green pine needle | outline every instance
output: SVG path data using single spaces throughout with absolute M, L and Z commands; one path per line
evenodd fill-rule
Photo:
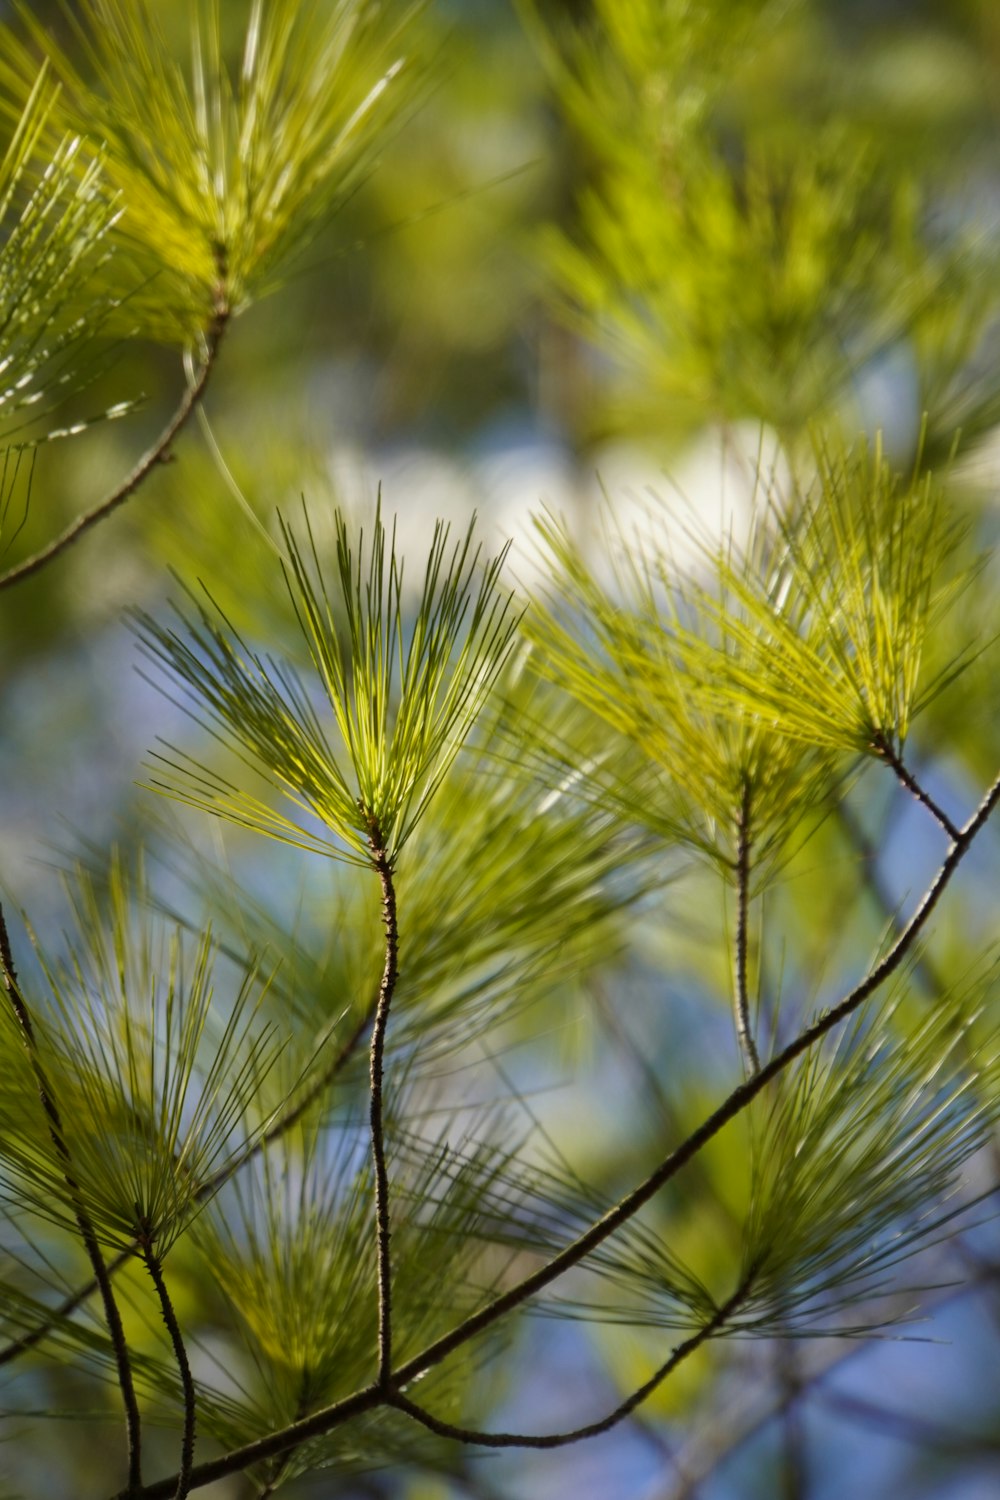
M 304 546 L 284 522 L 285 580 L 311 660 L 314 680 L 306 684 L 285 664 L 262 658 L 203 607 L 193 625 L 180 615 L 184 633 L 168 630 L 140 615 L 139 632 L 150 657 L 177 679 L 200 707 L 206 725 L 284 795 L 293 812 L 278 811 L 195 761 L 160 761 L 165 773 L 154 786 L 246 827 L 356 863 L 369 864 L 373 836 L 393 862 L 414 831 L 488 697 L 512 643 L 517 620 L 498 582 L 506 551 L 478 572 L 479 550 L 473 548 L 473 529 L 451 546 L 447 526 L 436 525 L 414 620 L 404 618 L 401 563 L 377 509 L 370 540 L 361 533 L 354 548 L 343 515 L 335 516 L 336 554 L 332 579 L 320 557 L 307 517 Z M 336 839 L 316 831 L 317 819 Z
M 393 11 L 371 0 L 248 0 L 243 57 L 234 75 L 224 59 L 219 0 L 190 0 L 190 61 L 178 59 L 149 0 L 83 0 L 64 9 L 83 61 L 79 68 L 25 3 L 17 11 L 33 45 L 27 47 L 10 29 L 0 32 L 0 81 L 13 99 L 22 95 L 37 68 L 36 51 L 47 57 L 63 88 L 53 125 L 104 143 L 104 172 L 124 211 L 115 236 L 135 289 L 127 308 L 132 322 L 154 337 L 188 346 L 202 336 L 221 309 L 238 311 L 270 290 L 348 194 L 410 94 L 401 37 L 416 9 L 402 4 Z
M 58 133 L 61 94 L 46 65 L 26 79 L 26 99 L 0 163 L 0 428 L 6 445 L 0 495 L 5 506 L 18 476 L 18 454 L 41 441 L 74 434 L 90 425 L 88 419 L 59 429 L 51 419 L 39 437 L 29 433 L 102 368 L 102 339 L 118 303 L 103 289 L 113 235 L 122 207 L 107 182 L 101 153 L 88 152 L 79 135 Z M 133 404 L 125 401 L 103 415 L 123 416 Z
M 255 1117 L 252 1105 L 280 1047 L 272 1028 L 255 1019 L 266 985 L 252 968 L 243 974 L 227 1012 L 213 988 L 213 937 L 207 931 L 193 944 L 148 916 L 148 903 L 120 863 L 107 889 L 100 890 L 82 871 L 70 890 L 76 929 L 62 957 L 39 956 L 48 993 L 36 1007 L 42 1061 L 66 1125 L 66 1141 L 81 1200 L 100 1238 L 114 1249 L 129 1248 L 138 1234 L 153 1241 L 162 1256 L 204 1201 L 198 1192 L 203 1180 L 246 1149 L 267 1121 Z M 53 1154 L 37 1098 L 29 1105 L 23 1064 L 0 1102 L 4 1128 L 3 1154 L 16 1197 L 39 1213 L 72 1228 L 77 1205 L 67 1187 L 63 1161 Z
M 955 1200 L 963 1164 L 989 1141 L 1000 1111 L 998 1033 L 985 1008 L 996 985 L 997 961 L 993 959 L 922 1011 L 906 1004 L 905 989 L 899 985 L 874 1014 L 856 1018 L 835 1041 L 806 1055 L 752 1109 L 752 1199 L 744 1233 L 743 1266 L 756 1268 L 747 1316 L 757 1331 L 783 1331 L 828 1319 L 834 1332 L 844 1310 L 855 1316 L 864 1299 L 896 1288 L 889 1271 L 940 1236 L 944 1227 L 961 1209 Z
M 891 469 L 877 445 L 871 454 L 863 445 L 852 451 L 817 450 L 815 479 L 785 505 L 773 503 L 764 521 L 771 534 L 766 569 L 754 568 L 746 557 L 730 556 L 718 561 L 723 587 L 739 609 L 722 606 L 706 589 L 698 589 L 695 603 L 713 618 L 729 643 L 725 670 L 718 677 L 720 712 L 751 714 L 791 740 L 826 750 L 880 755 L 885 748 L 899 752 L 914 716 L 962 667 L 953 661 L 928 684 L 920 674 L 927 645 L 944 609 L 954 602 L 958 586 L 950 563 L 962 532 L 944 502 L 940 485 L 930 474 L 906 484 Z
M 786 848 L 792 807 L 819 806 L 835 780 L 831 759 L 789 736 L 767 715 L 719 699 L 718 687 L 752 650 L 765 651 L 756 621 L 747 617 L 736 581 L 765 566 L 767 548 L 763 531 L 756 531 L 745 559 L 736 562 L 724 552 L 717 562 L 719 581 L 714 587 L 686 577 L 673 561 L 668 517 L 650 512 L 647 536 L 627 539 L 611 524 L 605 551 L 613 558 L 614 576 L 610 587 L 601 583 L 565 530 L 547 515 L 535 521 L 554 581 L 526 618 L 526 629 L 535 646 L 537 670 L 566 689 L 594 719 L 608 726 L 573 770 L 570 749 L 542 729 L 548 751 L 598 802 L 610 800 L 639 824 L 708 855 L 729 872 L 734 868 L 736 827 L 745 792 L 749 791 L 756 877 Z M 710 600 L 713 608 L 697 610 L 703 599 Z

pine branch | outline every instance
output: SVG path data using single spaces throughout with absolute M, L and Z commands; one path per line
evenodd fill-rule
M 925 807 L 955 843 L 961 835 L 957 826 L 948 815 L 924 789 L 905 765 L 894 749 L 888 737 L 880 733 L 873 742 L 873 747 L 876 753 L 892 770 L 900 782 L 915 799 Z
M 892 933 L 898 934 L 900 927 L 896 905 L 880 874 L 877 853 L 866 832 L 845 803 L 836 803 L 836 818 L 846 838 L 860 858 L 862 882 L 882 918 L 890 922 Z M 933 962 L 925 953 L 914 962 L 913 972 L 923 985 L 930 999 L 936 1001 L 946 994 L 947 985 L 943 977 L 937 971 Z M 994 1130 L 990 1137 L 988 1149 L 998 1181 L 1000 1181 L 1000 1140 Z M 1000 1274 L 994 1269 L 992 1279 L 1000 1282 Z
M 674 1482 L 650 1492 L 647 1500 L 695 1500 L 701 1489 L 743 1447 L 759 1436 L 764 1429 L 782 1418 L 790 1406 L 798 1406 L 821 1394 L 823 1383 L 864 1356 L 871 1346 L 863 1342 L 852 1342 L 832 1356 L 827 1355 L 813 1368 L 799 1372 L 793 1390 L 785 1390 L 762 1406 L 754 1402 L 749 1409 L 736 1400 L 702 1439 L 696 1438 L 690 1446 L 694 1452 L 682 1451 L 679 1467 L 684 1470 Z M 937 1312 L 964 1300 L 981 1290 L 983 1282 L 977 1278 L 949 1291 L 932 1303 L 932 1311 Z M 744 1388 L 743 1397 L 753 1393 Z
M 798 1057 L 812 1048 L 826 1034 L 854 1012 L 901 966 L 973 843 L 1000 802 L 1000 774 L 956 839 L 917 909 L 886 954 L 839 1003 L 830 1008 L 750 1078 L 738 1085 L 721 1105 L 635 1189 L 536 1272 L 530 1274 L 393 1372 L 391 1385 L 398 1389 L 431 1369 L 571 1269 L 627 1222 L 711 1140 Z M 387 1404 L 386 1388 L 377 1381 L 310 1416 L 195 1468 L 192 1487 L 200 1487 L 323 1435 L 350 1420 Z M 170 1479 L 147 1486 L 138 1500 L 169 1500 L 175 1480 Z M 113 1500 L 131 1500 L 124 1493 Z
M 879 868 L 878 851 L 871 838 L 847 803 L 839 799 L 834 805 L 834 814 L 847 841 L 858 857 L 861 881 L 881 920 L 890 922 L 894 937 L 900 932 L 899 905 L 886 883 Z M 924 953 L 916 959 L 913 971 L 926 989 L 930 998 L 937 998 L 944 994 L 947 986 L 943 976 L 938 973 L 931 959 Z
M 555 1434 L 537 1435 L 480 1432 L 443 1422 L 401 1394 L 393 1392 L 389 1403 L 436 1434 L 462 1443 L 495 1448 L 550 1449 L 569 1445 L 607 1432 L 633 1413 L 689 1356 L 722 1330 L 751 1293 L 755 1271 L 751 1269 L 731 1296 L 699 1331 L 679 1344 L 653 1375 L 603 1418 L 575 1429 Z
M 182 1334 L 163 1275 L 161 1261 L 148 1237 L 140 1238 L 140 1254 L 152 1280 L 160 1305 L 162 1316 L 172 1343 L 183 1390 L 184 1417 L 180 1466 L 174 1500 L 185 1500 L 190 1492 L 196 1433 L 196 1391 Z
M 401 1384 L 434 1365 L 577 1264 L 635 1214 L 711 1140 L 798 1057 L 812 1048 L 820 1039 L 858 1009 L 903 963 L 970 847 L 1000 801 L 999 775 L 949 852 L 919 906 L 886 954 L 844 999 L 826 1011 L 740 1086 L 678 1147 L 639 1186 L 548 1263 L 497 1298 L 396 1372 Z
M 760 1060 L 752 1029 L 748 989 L 748 934 L 750 863 L 752 843 L 751 812 L 751 789 L 749 777 L 744 777 L 737 827 L 737 914 L 735 968 L 735 1017 L 738 1039 L 746 1061 L 748 1071 L 751 1075 L 760 1071 Z
M 128 1448 L 128 1498 L 141 1491 L 141 1425 L 127 1344 L 109 1273 L 91 1220 L 84 1206 L 60 1112 L 39 1054 L 33 1022 L 17 980 L 5 919 L 0 906 L 0 964 L 4 986 L 21 1034 L 54 1150 L 59 1159 L 80 1236 L 94 1272 L 94 1281 L 101 1293 L 106 1322 L 114 1352 L 118 1381 L 125 1410 Z
M 352 1420 L 386 1405 L 386 1393 L 376 1381 L 343 1399 L 284 1428 L 196 1466 L 192 1474 L 192 1489 L 198 1488 L 283 1454 Z M 134 1496 L 127 1491 L 119 1491 L 111 1500 L 173 1500 L 177 1476 L 169 1476 L 146 1486 Z
M 230 312 L 224 289 L 220 286 L 214 315 L 206 337 L 205 354 L 194 380 L 189 383 L 175 412 L 158 438 L 118 486 L 93 507 L 75 520 L 58 536 L 37 552 L 0 576 L 0 592 L 39 572 L 79 540 L 81 536 L 117 509 L 135 493 L 156 467 L 169 461 L 172 446 L 201 401 L 216 361 L 218 350 L 230 316 Z
M 379 876 L 382 888 L 386 954 L 370 1048 L 370 1130 L 375 1182 L 375 1200 L 377 1248 L 379 1385 L 388 1392 L 392 1382 L 392 1351 L 389 1183 L 386 1163 L 383 1118 L 383 1066 L 385 1037 L 391 1003 L 398 973 L 398 933 L 395 891 L 391 864 L 387 856 L 378 820 L 372 813 L 369 817 L 369 842 L 374 867 Z

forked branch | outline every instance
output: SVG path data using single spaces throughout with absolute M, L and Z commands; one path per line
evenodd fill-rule
M 4 590 L 38 573 L 74 544 L 88 531 L 115 511 L 135 493 L 155 468 L 168 461 L 173 444 L 200 403 L 215 364 L 220 344 L 230 316 L 230 310 L 224 297 L 220 296 L 206 337 L 205 354 L 193 381 L 189 383 L 175 412 L 155 442 L 142 456 L 122 482 L 89 510 L 74 520 L 60 534 L 34 554 L 0 575 L 0 590 Z
M 697 1332 L 676 1346 L 666 1360 L 651 1377 L 604 1417 L 581 1427 L 559 1433 L 537 1435 L 508 1433 L 492 1433 L 463 1428 L 440 1420 L 400 1393 L 393 1394 L 391 1404 L 437 1435 L 467 1444 L 497 1448 L 551 1449 L 572 1444 L 605 1433 L 631 1415 L 673 1372 L 687 1358 L 724 1328 L 748 1297 L 753 1283 L 755 1272 L 751 1269 L 731 1296 Z
M 881 734 L 872 742 L 877 754 L 892 770 L 900 782 L 913 797 L 926 808 L 955 843 L 960 837 L 960 830 L 950 817 L 926 791 L 907 768 L 887 737 Z
M 735 1088 L 717 1109 L 637 1187 L 547 1263 L 500 1295 L 391 1373 L 390 1391 L 377 1381 L 302 1420 L 196 1467 L 192 1487 L 197 1488 L 326 1434 L 355 1417 L 392 1403 L 401 1388 L 438 1364 L 570 1270 L 619 1229 L 785 1069 L 855 1011 L 903 964 L 969 849 L 1000 802 L 1000 774 L 961 831 L 916 910 L 885 955 L 840 1002 L 823 1013 L 753 1075 Z M 141 1500 L 170 1500 L 175 1481 L 170 1479 L 145 1487 Z M 124 1494 L 114 1500 L 129 1500 Z

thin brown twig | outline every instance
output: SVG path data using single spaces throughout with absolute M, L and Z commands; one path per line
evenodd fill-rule
M 206 334 L 205 353 L 194 380 L 188 384 L 175 412 L 153 445 L 146 451 L 121 483 L 88 511 L 78 517 L 56 537 L 38 551 L 0 575 L 0 592 L 36 574 L 78 541 L 80 537 L 111 514 L 133 495 L 156 467 L 168 461 L 173 444 L 197 408 L 209 381 L 230 315 L 230 310 L 225 295 L 219 292 L 212 320 Z
M 0 906 L 0 966 L 4 987 L 19 1028 L 55 1153 L 59 1160 L 80 1236 L 94 1273 L 94 1281 L 101 1294 L 107 1326 L 115 1357 L 118 1380 L 125 1412 L 128 1453 L 128 1496 L 138 1495 L 142 1486 L 141 1461 L 141 1424 L 128 1349 L 121 1318 L 109 1275 L 93 1224 L 84 1205 L 58 1105 L 40 1057 L 32 1018 L 19 986 L 13 960 L 6 923 Z
M 676 1346 L 653 1375 L 603 1418 L 575 1429 L 559 1433 L 537 1435 L 510 1433 L 489 1433 L 461 1427 L 440 1420 L 399 1392 L 393 1392 L 389 1399 L 391 1404 L 437 1435 L 467 1444 L 496 1448 L 550 1449 L 564 1446 L 603 1434 L 631 1415 L 691 1354 L 720 1332 L 750 1294 L 755 1273 L 751 1268 L 731 1296 L 697 1332 Z
M 751 806 L 751 788 L 749 778 L 744 777 L 740 806 L 737 821 L 737 915 L 735 949 L 735 981 L 734 1006 L 737 1034 L 748 1072 L 752 1075 L 760 1071 L 760 1059 L 753 1033 L 750 1011 L 748 977 L 750 867 L 752 843 Z
M 893 937 L 900 931 L 899 904 L 888 887 L 879 868 L 879 852 L 874 842 L 849 805 L 844 800 L 834 803 L 834 813 L 841 830 L 852 849 L 858 857 L 861 880 L 881 918 L 890 923 Z M 946 987 L 944 979 L 937 971 L 932 960 L 925 952 L 915 960 L 912 971 L 927 991 L 930 998 L 938 998 L 944 994 Z
M 385 1148 L 383 1114 L 383 1071 L 385 1038 L 390 1008 L 398 973 L 398 929 L 395 892 L 392 870 L 377 819 L 372 814 L 369 819 L 369 845 L 382 890 L 382 910 L 385 935 L 385 960 L 370 1047 L 370 1128 L 375 1187 L 375 1206 L 377 1249 L 378 1331 L 379 1385 L 386 1390 L 390 1388 L 392 1372 L 391 1280 L 389 1187 Z
M 185 1500 L 190 1491 L 194 1457 L 196 1430 L 196 1393 L 191 1370 L 180 1326 L 163 1276 L 162 1263 L 147 1234 L 139 1238 L 139 1253 L 148 1271 L 156 1291 L 163 1319 L 172 1343 L 182 1387 L 184 1415 L 180 1465 L 173 1500 Z
M 354 1418 L 366 1414 L 386 1405 L 386 1392 L 379 1383 L 373 1382 L 340 1401 L 278 1431 L 264 1436 L 216 1458 L 197 1465 L 192 1473 L 192 1488 L 198 1488 L 284 1453 L 328 1432 Z M 127 1491 L 119 1492 L 113 1500 L 171 1500 L 177 1476 L 169 1476 L 146 1486 L 137 1497 L 130 1496 Z
M 787 1404 L 800 1405 L 821 1393 L 823 1382 L 862 1359 L 870 1348 L 870 1344 L 851 1340 L 846 1349 L 842 1347 L 833 1355 L 825 1357 L 813 1368 L 800 1371 L 793 1391 L 785 1391 L 761 1408 L 755 1402 L 749 1409 L 742 1403 L 731 1406 L 720 1421 L 713 1423 L 709 1440 L 695 1439 L 681 1452 L 681 1462 L 688 1471 L 676 1483 L 649 1491 L 644 1500 L 692 1500 L 701 1486 L 707 1481 L 743 1447 L 762 1432 L 768 1425 L 782 1418 Z M 929 1310 L 932 1315 L 981 1290 L 983 1283 L 979 1279 L 954 1288 L 932 1303 Z M 741 1391 L 743 1402 L 750 1391 L 754 1382 L 744 1382 Z
M 379 876 L 382 892 L 382 908 L 385 937 L 385 961 L 375 1009 L 370 1048 L 370 1130 L 375 1189 L 378 1320 L 378 1388 L 387 1395 L 392 1387 L 392 1335 L 389 1185 L 386 1159 L 383 1112 L 384 1047 L 390 1008 L 398 974 L 398 927 L 395 889 L 391 864 L 385 850 L 383 837 L 377 819 L 369 815 L 369 842 L 373 867 Z M 258 1498 L 262 1500 L 273 1493 L 296 1443 L 286 1446 Z M 303 1400 L 298 1421 L 305 1417 Z M 358 1037 L 367 1015 L 354 1033 Z
M 892 770 L 900 782 L 915 799 L 925 807 L 954 842 L 960 837 L 960 830 L 950 817 L 917 781 L 894 749 L 888 737 L 879 734 L 872 743 L 877 754 Z
M 546 1264 L 497 1297 L 393 1372 L 391 1385 L 398 1390 L 439 1363 L 573 1267 L 625 1223 L 788 1066 L 857 1009 L 900 967 L 937 905 L 971 845 L 1000 802 L 999 774 L 950 850 L 916 910 L 887 953 L 840 1002 L 826 1011 L 750 1078 L 738 1085 L 715 1111 L 636 1188 Z M 200 1487 L 325 1434 L 353 1418 L 386 1405 L 387 1393 L 381 1382 L 375 1382 L 297 1422 L 196 1467 L 192 1487 Z M 140 1500 L 169 1500 L 174 1480 L 168 1479 L 145 1487 Z M 114 1500 L 130 1500 L 124 1494 Z
M 828 1009 L 749 1078 L 735 1088 L 722 1104 L 630 1194 L 544 1266 L 497 1298 L 407 1364 L 397 1375 L 404 1381 L 434 1364 L 569 1270 L 632 1217 L 777 1076 L 843 1020 L 852 1014 L 898 969 L 933 912 L 970 845 L 1000 801 L 999 775 L 946 857 L 918 907 L 886 954 L 842 1001 Z

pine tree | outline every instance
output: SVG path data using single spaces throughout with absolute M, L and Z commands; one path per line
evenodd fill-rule
M 793 1410 L 834 1339 L 854 1349 L 934 1303 L 988 1213 L 1000 1115 L 992 822 L 998 802 L 990 511 L 968 460 L 996 424 L 999 383 L 990 347 L 1000 276 L 967 210 L 947 197 L 947 153 L 907 154 L 826 76 L 818 5 L 597 0 L 583 21 L 525 1 L 521 18 L 573 141 L 580 187 L 572 211 L 539 238 L 548 295 L 577 349 L 602 350 L 600 424 L 680 441 L 714 423 L 733 455 L 752 429 L 746 513 L 715 527 L 668 492 L 622 510 L 610 494 L 590 530 L 538 506 L 530 564 L 441 519 L 404 558 L 393 495 L 376 496 L 364 517 L 311 497 L 254 510 L 227 469 L 256 541 L 252 566 L 210 568 L 193 541 L 167 607 L 129 612 L 142 672 L 178 709 L 178 744 L 150 745 L 143 796 L 163 809 L 140 842 L 86 843 L 63 865 L 68 921 L 22 914 L 16 850 L 3 856 L 0 1351 L 19 1415 L 52 1429 L 91 1406 L 116 1424 L 88 1487 L 129 1500 L 188 1495 L 219 1479 L 260 1500 L 324 1470 L 322 1494 L 401 1493 L 492 1493 L 483 1452 L 572 1448 L 637 1421 L 706 1431 L 765 1363 L 784 1431 L 784 1492 L 807 1494 Z M 203 398 L 244 314 L 282 286 L 427 97 L 434 50 L 423 10 L 378 0 L 246 0 L 238 55 L 218 4 L 192 0 L 188 60 L 152 0 L 79 0 L 51 30 L 28 3 L 0 36 L 0 83 L 9 144 L 0 169 L 4 592 L 12 607 L 78 557 L 97 570 L 111 528 L 87 535 L 186 453 L 195 419 L 223 466 Z M 136 418 L 134 394 L 101 401 L 126 350 L 143 340 L 182 358 L 184 389 L 161 435 L 110 490 L 60 529 L 37 493 L 46 455 L 109 420 Z M 604 1403 L 589 1393 L 561 1424 L 509 1426 L 497 1413 L 558 1376 L 557 1319 L 603 1374 Z M 896 441 L 871 419 L 865 385 L 889 354 L 906 355 L 919 393 L 920 431 Z M 923 895 L 912 889 L 905 847 L 888 888 L 876 823 L 907 805 L 937 843 Z M 566 1122 L 533 1094 L 555 1036 L 594 1120 Z

